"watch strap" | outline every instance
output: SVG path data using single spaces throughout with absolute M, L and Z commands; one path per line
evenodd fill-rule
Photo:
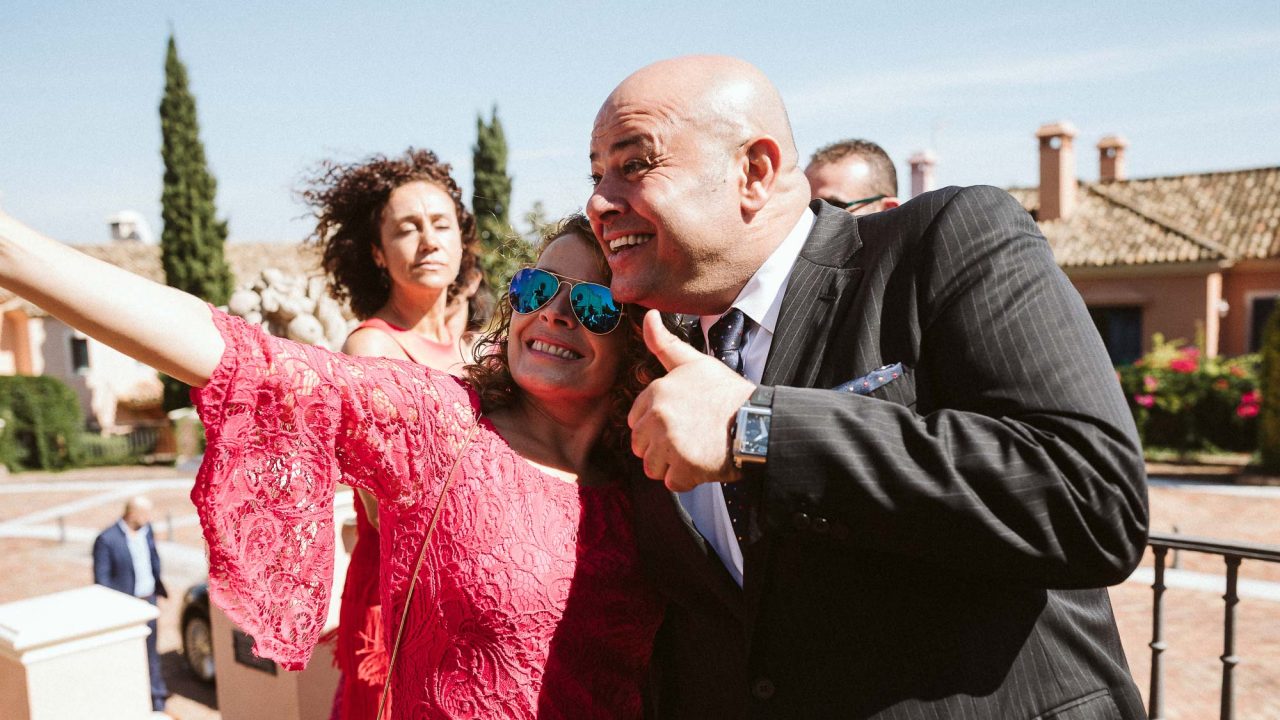
M 757 407 L 772 408 L 775 387 L 771 386 L 758 385 L 748 399 L 747 404 Z

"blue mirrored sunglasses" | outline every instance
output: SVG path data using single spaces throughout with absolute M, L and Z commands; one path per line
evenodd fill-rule
M 619 324 L 623 314 L 623 306 L 614 299 L 609 288 L 599 284 L 563 277 L 539 268 L 525 268 L 516 272 L 509 285 L 508 300 L 513 311 L 520 314 L 532 313 L 547 305 L 557 294 L 561 285 L 568 284 L 570 306 L 576 318 L 585 329 L 597 335 L 604 335 L 613 331 Z

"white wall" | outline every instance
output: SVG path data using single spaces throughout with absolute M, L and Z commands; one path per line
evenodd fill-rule
M 48 318 L 45 324 L 41 355 L 44 360 L 44 374 L 58 378 L 70 386 L 79 398 L 82 411 L 89 422 L 101 428 L 114 427 L 118 397 L 132 395 L 139 384 L 153 384 L 157 382 L 157 371 L 92 339 L 88 340 L 89 368 L 78 372 L 73 369 L 71 341 L 77 332 L 55 318 Z

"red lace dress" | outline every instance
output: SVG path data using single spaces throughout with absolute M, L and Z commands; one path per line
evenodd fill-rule
M 454 459 L 478 413 L 478 396 L 458 378 L 407 362 L 347 356 L 271 337 L 255 326 L 215 311 L 213 317 L 228 346 L 208 385 L 193 393 L 209 441 L 193 494 L 209 549 L 211 598 L 256 641 L 257 652 L 292 670 L 305 665 L 327 615 L 333 566 L 332 500 L 340 476 L 378 496 L 381 527 L 383 631 L 393 637 L 429 516 Z M 395 718 L 623 718 L 641 716 L 641 686 L 662 609 L 643 577 L 631 530 L 626 494 L 619 485 L 578 486 L 544 475 L 512 450 L 485 419 L 462 458 L 418 579 L 393 677 Z
M 335 694 L 331 720 L 375 720 L 389 666 L 390 649 L 386 643 L 379 594 L 380 542 L 377 530 L 370 521 L 364 504 L 357 495 L 354 499 L 357 539 L 350 558 L 342 592 L 338 628 L 321 637 L 321 642 L 333 642 L 335 663 L 341 672 L 340 686 Z M 355 330 L 370 328 L 384 332 L 416 363 L 449 371 L 452 375 L 462 370 L 464 350 L 458 343 L 439 343 L 431 341 L 413 332 L 376 318 L 371 318 L 360 323 Z M 385 701 L 388 718 L 394 701 L 389 692 Z
M 356 542 L 351 554 L 342 592 L 338 628 L 321 637 L 321 642 L 333 642 L 335 663 L 341 672 L 340 686 L 335 695 L 331 720 L 376 720 L 378 706 L 389 667 L 390 648 L 386 644 L 379 594 L 380 543 L 377 529 L 372 525 L 364 504 L 357 495 L 353 500 L 357 523 Z M 393 702 L 389 692 L 386 704 L 389 718 Z

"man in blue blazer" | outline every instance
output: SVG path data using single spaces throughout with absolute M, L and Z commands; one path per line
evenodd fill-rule
M 663 311 L 695 315 L 693 330 L 711 356 L 675 340 L 652 311 L 645 319 L 645 341 L 669 370 L 638 397 L 629 416 L 633 448 L 648 476 L 631 483 L 638 545 L 668 610 L 655 647 L 652 704 L 658 718 L 863 718 L 879 720 L 1132 720 L 1145 716 L 1123 653 L 1105 586 L 1125 580 L 1143 554 L 1148 523 L 1145 471 L 1134 425 L 1097 332 L 1031 217 L 1006 193 L 991 187 L 949 188 L 921 195 L 898 208 L 857 218 L 810 196 L 782 100 L 761 71 L 732 57 L 690 57 L 660 62 L 635 72 L 614 90 L 597 114 L 590 145 L 594 190 L 586 208 L 611 269 L 614 296 Z
M 93 544 L 93 566 L 95 583 L 155 604 L 157 597 L 169 597 L 160 576 L 160 563 L 150 523 L 152 508 L 152 502 L 142 495 L 128 499 L 121 519 L 98 535 Z M 162 711 L 169 693 L 162 675 L 157 647 L 157 623 L 154 619 L 148 625 L 150 633 L 147 639 L 147 647 L 153 710 Z

